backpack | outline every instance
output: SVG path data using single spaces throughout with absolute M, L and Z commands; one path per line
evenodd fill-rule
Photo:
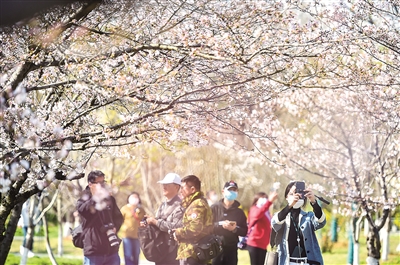
M 170 252 L 176 248 L 176 244 L 174 240 L 170 238 L 169 234 L 158 229 L 158 227 L 152 225 L 148 225 L 145 227 L 139 227 L 138 232 L 138 236 L 140 244 L 140 247 L 143 253 L 147 260 L 153 262 L 158 263 L 164 261 Z
M 81 224 L 74 228 L 75 229 L 70 228 L 70 232 L 72 236 L 72 240 L 73 244 L 75 247 L 83 249 L 83 240 L 84 238 L 82 226 Z

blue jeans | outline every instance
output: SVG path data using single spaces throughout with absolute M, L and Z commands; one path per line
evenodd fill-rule
M 123 243 L 124 256 L 125 260 L 125 265 L 137 265 L 139 264 L 140 244 L 139 240 L 136 238 L 124 238 L 122 239 Z
M 84 265 L 120 265 L 120 258 L 117 252 L 116 254 L 106 255 L 101 255 L 85 256 L 84 259 Z

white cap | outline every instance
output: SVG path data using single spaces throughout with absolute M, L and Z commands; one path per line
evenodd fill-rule
M 172 183 L 176 184 L 181 185 L 181 179 L 179 175 L 175 173 L 168 173 L 164 178 L 163 180 L 157 182 L 163 184 L 168 184 Z

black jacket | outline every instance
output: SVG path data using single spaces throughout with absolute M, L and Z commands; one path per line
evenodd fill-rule
M 116 203 L 115 198 L 111 196 L 107 198 L 106 203 L 107 205 L 102 211 L 96 210 L 96 203 L 93 199 L 89 187 L 86 187 L 82 197 L 77 201 L 77 207 L 80 217 L 82 225 L 84 237 L 83 244 L 84 242 L 84 256 L 99 255 L 110 255 L 118 252 L 119 246 L 111 246 L 110 242 L 106 233 L 105 225 L 112 223 L 118 232 L 123 222 L 123 217 Z
M 247 219 L 245 214 L 242 209 L 238 208 L 241 204 L 235 200 L 232 206 L 228 209 L 225 208 L 223 204 L 223 199 L 215 203 L 211 207 L 213 214 L 214 230 L 214 234 L 223 236 L 224 241 L 224 245 L 228 247 L 230 246 L 236 248 L 238 241 L 238 236 L 245 236 L 247 233 Z M 237 226 L 237 230 L 235 232 L 224 229 L 220 224 L 219 226 L 219 221 L 225 221 L 223 220 L 236 221 Z

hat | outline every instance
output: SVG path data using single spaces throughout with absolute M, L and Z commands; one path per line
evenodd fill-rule
M 179 175 L 175 173 L 168 173 L 164 178 L 163 180 L 157 182 L 163 184 L 168 184 L 172 183 L 176 184 L 181 185 L 181 179 Z
M 238 189 L 238 187 L 237 183 L 231 180 L 231 181 L 225 183 L 224 188 L 224 189 L 228 189 L 233 187 L 234 188 Z

